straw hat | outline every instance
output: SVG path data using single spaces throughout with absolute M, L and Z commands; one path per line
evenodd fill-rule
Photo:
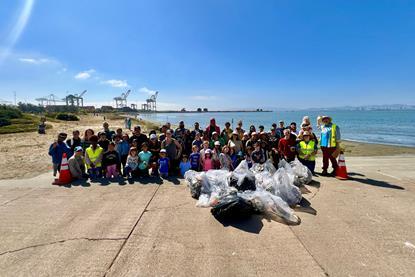
M 325 115 L 321 117 L 321 119 L 322 121 L 326 119 L 329 119 L 330 123 L 332 120 L 333 119 L 329 116 Z

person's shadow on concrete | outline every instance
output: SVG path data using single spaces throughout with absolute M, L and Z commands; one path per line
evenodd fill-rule
M 380 187 L 385 188 L 396 189 L 400 190 L 404 190 L 406 189 L 398 185 L 391 184 L 391 183 L 379 180 L 377 180 L 369 178 L 360 178 L 352 177 L 348 179 L 354 181 L 355 181 L 363 184 Z
M 165 179 L 170 182 L 171 182 L 175 185 L 179 185 L 181 184 L 181 180 L 179 179 L 177 178 L 179 177 L 174 176 L 170 176 Z

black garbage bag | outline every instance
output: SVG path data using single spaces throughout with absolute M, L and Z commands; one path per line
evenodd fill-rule
M 254 175 L 248 175 L 248 174 L 241 177 L 240 176 L 241 180 L 240 180 L 235 176 L 231 176 L 230 181 L 230 186 L 234 187 L 239 191 L 244 191 L 249 190 L 254 191 L 256 190 L 255 177 Z
M 212 208 L 211 211 L 212 215 L 218 220 L 220 221 L 224 220 L 241 219 L 247 218 L 254 214 L 258 212 L 251 202 L 242 198 L 235 194 L 233 195 L 228 195 L 219 200 L 219 203 Z
M 199 197 L 201 193 L 201 186 L 194 186 L 190 188 L 190 190 L 192 198 L 197 199 L 199 199 Z

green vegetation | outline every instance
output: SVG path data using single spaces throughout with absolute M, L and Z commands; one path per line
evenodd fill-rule
M 21 118 L 16 118 L 10 119 L 10 125 L 0 127 L 0 134 L 18 133 L 21 132 L 31 132 L 36 131 L 38 130 L 38 126 L 40 122 L 40 117 L 32 115 L 26 114 L 22 114 Z M 46 127 L 48 129 L 52 127 L 52 126 L 47 124 Z
M 38 126 L 40 122 L 40 117 L 38 116 L 22 113 L 18 108 L 4 105 L 0 105 L 0 134 L 2 134 L 36 131 L 38 130 Z M 51 128 L 51 126 L 47 124 L 46 128 Z
M 76 115 L 72 114 L 63 113 L 59 113 L 56 115 L 56 119 L 60 120 L 69 121 L 79 121 L 80 119 Z
M 19 102 L 17 107 L 21 112 L 25 113 L 38 114 L 43 113 L 46 111 L 44 107 L 36 105 L 34 105 L 29 103 L 25 103 Z
M 22 117 L 22 113 L 17 109 L 13 107 L 4 105 L 1 105 L 0 108 L 0 127 L 7 126 L 12 124 L 12 119 L 16 119 Z

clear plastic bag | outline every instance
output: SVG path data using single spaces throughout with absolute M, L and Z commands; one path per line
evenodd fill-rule
M 300 202 L 302 198 L 301 192 L 298 187 L 293 185 L 292 174 L 283 167 L 277 170 L 273 177 L 274 181 L 273 191 L 270 191 L 275 195 L 280 197 L 290 206 L 294 206 Z
M 229 185 L 233 186 L 234 187 L 238 190 L 244 191 L 245 190 L 255 190 L 256 188 L 256 181 L 255 176 L 251 170 L 250 170 L 246 161 L 242 161 L 234 171 L 229 175 L 229 179 L 228 181 Z
M 294 212 L 287 204 L 284 200 L 277 196 L 272 194 L 267 191 L 259 189 L 255 191 L 249 191 L 238 193 L 239 196 L 251 202 L 256 209 L 261 212 L 271 217 L 278 216 L 290 223 L 297 224 L 300 222 L 300 219 L 296 216 Z
M 297 159 L 296 159 L 290 163 L 292 169 L 295 175 L 297 176 L 295 185 L 299 186 L 309 184 L 312 180 L 312 176 L 313 178 L 311 171 L 305 166 Z
M 202 178 L 200 177 L 200 173 L 192 170 L 190 170 L 185 173 L 184 177 L 190 190 L 192 198 L 199 199 L 200 193 L 201 195 L 202 183 Z

